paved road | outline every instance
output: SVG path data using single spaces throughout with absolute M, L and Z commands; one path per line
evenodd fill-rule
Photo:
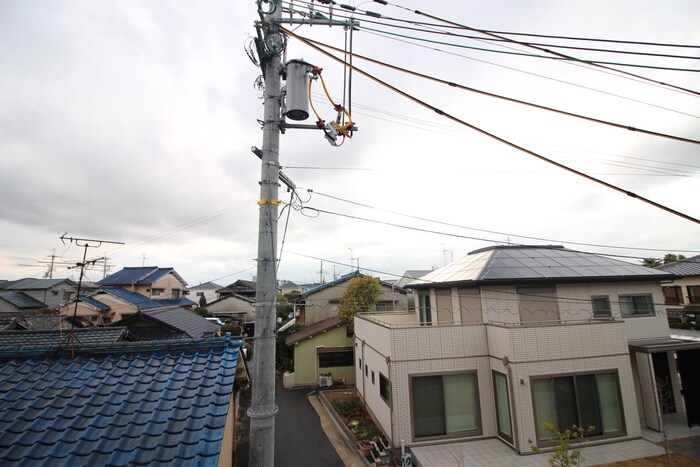
M 275 419 L 275 467 L 297 467 L 302 466 L 343 467 L 344 465 L 322 428 L 318 415 L 308 399 L 309 389 L 284 390 L 278 382 L 276 389 L 276 403 L 279 407 L 279 411 Z M 236 467 L 248 467 L 248 439 L 239 439 L 236 456 Z M 242 395 L 240 411 L 244 413 L 248 408 L 250 396 Z M 248 423 L 247 417 L 239 417 L 239 423 Z

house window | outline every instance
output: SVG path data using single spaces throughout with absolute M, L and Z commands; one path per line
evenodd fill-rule
M 611 317 L 611 312 L 610 301 L 608 296 L 599 296 L 597 297 L 591 297 L 591 301 L 593 312 L 593 316 L 596 318 L 602 318 Z
M 619 301 L 622 317 L 638 316 L 646 316 L 654 314 L 654 306 L 652 296 L 651 294 L 640 294 L 636 295 L 619 295 Z
M 151 291 L 152 295 L 155 296 L 160 296 L 163 292 L 164 294 L 165 289 L 159 288 L 153 288 Z
M 387 309 L 387 304 L 385 303 L 377 303 L 376 306 L 376 310 L 380 312 L 385 312 Z
M 666 305 L 678 305 L 683 304 L 682 290 L 680 286 L 663 286 L 662 289 L 664 297 L 664 301 Z
M 171 293 L 171 297 L 172 299 L 176 299 L 180 298 L 180 290 L 178 289 L 172 289 Z
M 204 292 L 196 292 L 196 296 L 199 297 L 204 295 Z
M 556 296 L 556 288 L 553 286 L 545 287 L 519 287 L 517 288 L 520 319 L 522 324 L 529 323 L 559 321 L 559 315 L 558 304 Z
M 376 384 L 375 381 L 375 372 L 373 371 L 371 371 L 371 381 L 373 385 Z
M 497 429 L 499 436 L 511 442 L 513 441 L 511 418 L 507 380 L 506 375 L 494 371 L 493 374 L 495 398 L 496 402 Z
M 362 369 L 362 361 L 361 357 L 358 357 L 358 367 L 361 371 Z
M 66 301 L 70 301 L 73 294 L 72 292 L 68 291 L 64 291 L 62 297 L 63 300 Z
M 385 402 L 391 408 L 391 383 L 388 378 L 384 376 L 380 371 L 379 373 L 379 384 L 380 396 Z
M 346 350 L 320 351 L 318 355 L 319 363 L 319 368 L 343 367 L 350 366 L 354 366 L 354 355 L 353 350 L 350 348 Z
M 414 438 L 420 438 L 446 436 L 460 436 L 480 433 L 479 405 L 476 372 L 465 373 L 411 377 L 411 401 Z
M 586 437 L 599 436 L 619 436 L 625 434 L 623 409 L 618 380 L 616 371 L 605 373 L 571 375 L 532 379 L 532 390 L 535 409 L 535 419 L 538 441 L 546 444 L 553 441 L 551 433 L 544 429 L 544 423 L 551 423 L 561 432 L 575 425 L 588 430 L 592 426 L 592 430 L 586 433 Z
M 432 325 L 432 319 L 430 303 L 430 296 L 427 294 L 419 294 L 418 297 L 419 302 L 420 324 L 423 325 Z
M 365 363 L 365 368 L 364 366 L 365 372 L 365 376 L 366 378 L 369 374 L 368 366 Z
M 700 286 L 687 286 L 688 296 L 689 302 L 693 304 L 700 303 Z

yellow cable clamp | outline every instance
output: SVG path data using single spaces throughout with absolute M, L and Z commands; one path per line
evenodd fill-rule
M 281 200 L 277 199 L 273 199 L 263 198 L 257 203 L 260 205 L 270 204 L 276 206 L 280 205 L 281 204 Z

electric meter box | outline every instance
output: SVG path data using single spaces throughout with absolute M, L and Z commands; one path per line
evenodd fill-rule
M 306 120 L 309 116 L 308 108 L 309 104 L 308 94 L 309 90 L 308 88 L 312 67 L 313 66 L 301 60 L 289 60 L 286 65 L 286 115 L 289 119 L 299 121 Z

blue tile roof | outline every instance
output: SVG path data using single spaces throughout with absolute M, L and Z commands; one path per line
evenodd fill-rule
M 4 466 L 25 465 L 63 466 L 86 465 L 115 466 L 138 465 L 217 465 L 233 391 L 241 344 L 227 337 L 153 343 L 129 343 L 106 346 L 80 346 L 74 359 L 64 352 L 58 356 L 56 347 L 45 347 L 22 352 L 0 350 L 0 464 Z
M 110 294 L 127 302 L 133 305 L 138 309 L 141 310 L 153 308 L 158 308 L 163 306 L 162 304 L 145 296 L 135 292 L 128 291 L 119 287 L 103 287 L 99 290 Z
M 110 307 L 107 305 L 103 303 L 98 300 L 86 295 L 80 295 L 80 301 L 81 301 L 90 305 L 100 311 L 109 311 Z
M 98 284 L 103 285 L 124 285 L 147 284 L 152 283 L 160 277 L 173 271 L 173 267 L 167 268 L 161 268 L 153 266 L 147 267 L 126 267 L 119 271 L 99 281 Z

